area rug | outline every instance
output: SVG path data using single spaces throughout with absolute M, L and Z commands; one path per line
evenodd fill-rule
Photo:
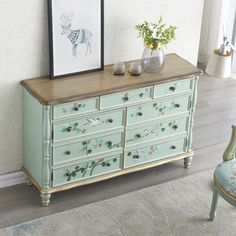
M 45 236 L 49 235 L 64 236 L 114 236 L 118 235 L 131 236 L 187 236 L 203 236 L 207 235 L 220 236 L 236 235 L 236 208 L 230 205 L 220 198 L 216 218 L 214 222 L 210 222 L 208 218 L 211 202 L 212 193 L 211 189 L 212 183 L 213 169 L 197 174 L 140 190 L 102 201 L 94 203 L 49 216 L 6 228 L 0 230 L 0 236 Z

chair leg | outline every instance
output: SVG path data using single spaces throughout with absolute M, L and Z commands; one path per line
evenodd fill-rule
M 216 215 L 216 209 L 218 201 L 218 193 L 216 189 L 214 189 L 213 192 L 212 202 L 211 209 L 209 217 L 210 217 L 210 221 L 213 221 Z

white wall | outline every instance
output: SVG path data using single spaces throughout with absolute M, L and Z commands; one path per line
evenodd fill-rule
M 20 169 L 22 165 L 22 92 L 19 84 L 20 80 L 49 74 L 48 73 L 48 54 L 47 7 L 46 0 L 0 0 L 0 27 L 1 31 L 0 42 L 0 90 L 0 157 L 0 174 L 16 171 Z M 134 28 L 135 24 L 140 23 L 145 20 L 157 20 L 161 14 L 168 23 L 178 26 L 176 41 L 169 45 L 167 52 L 176 52 L 196 65 L 197 60 L 202 12 L 203 0 L 117 0 L 105 0 L 105 63 L 108 64 L 116 61 L 136 59 L 140 57 L 143 49 L 143 45 L 141 39 L 136 39 L 137 33 Z

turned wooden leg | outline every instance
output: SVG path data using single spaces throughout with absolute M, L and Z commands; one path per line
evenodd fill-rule
M 210 220 L 213 221 L 216 215 L 216 209 L 218 201 L 218 194 L 217 190 L 214 189 L 213 192 L 212 203 L 209 218 L 210 216 Z
M 184 166 L 185 168 L 189 168 L 191 165 L 191 164 L 193 157 L 192 156 L 190 157 L 184 158 Z
M 32 185 L 32 183 L 28 177 L 27 176 L 25 180 L 27 185 L 30 186 Z
M 43 206 L 48 206 L 50 202 L 50 200 L 51 194 L 45 194 L 41 193 L 41 201 Z

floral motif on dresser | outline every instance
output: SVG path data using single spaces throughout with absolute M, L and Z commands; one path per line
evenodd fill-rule
M 111 160 L 105 160 L 103 157 L 102 159 L 91 161 L 86 163 L 82 163 L 81 165 L 74 166 L 76 167 L 66 168 L 65 178 L 66 176 L 67 178 L 68 183 L 72 178 L 74 178 L 79 174 L 81 174 L 82 179 L 83 178 L 86 176 L 92 176 L 96 168 L 102 167 L 103 168 L 108 168 L 117 163 L 118 159 L 119 158 L 114 158 Z
M 66 107 L 66 106 L 62 108 L 63 115 L 64 114 L 65 114 L 72 111 L 76 112 L 77 111 L 81 110 L 81 109 L 86 107 L 86 104 L 82 104 L 78 101 L 74 103 L 70 108 Z
M 143 158 L 148 158 L 148 156 L 149 156 L 156 152 L 160 149 L 160 146 L 158 145 L 151 145 L 149 146 L 144 149 L 140 149 L 133 151 L 128 152 L 127 155 L 128 156 L 134 159 L 138 159 L 142 157 Z
M 103 149 L 101 150 L 106 150 L 106 149 L 110 150 L 115 148 L 119 148 L 121 145 L 121 143 L 114 143 L 111 141 L 107 141 L 102 138 L 98 138 L 94 139 L 89 139 L 82 141 L 82 149 L 79 151 L 85 153 L 87 155 L 92 154 L 94 150 Z
M 159 136 L 166 133 L 172 133 L 178 130 L 178 125 L 176 120 L 174 120 L 167 123 L 161 123 L 153 125 L 151 128 L 144 128 L 141 133 L 143 134 L 135 134 L 133 138 L 126 141 L 128 142 L 144 138 L 151 135 L 154 136 L 158 137 Z
M 179 104 L 174 101 L 173 101 L 169 103 L 168 104 L 163 102 L 164 103 L 153 103 L 153 107 L 160 115 L 164 115 L 166 111 L 170 111 L 172 110 L 180 107 L 180 104 Z
M 70 132 L 75 132 L 79 134 L 83 134 L 86 133 L 87 129 L 86 131 L 86 128 L 82 128 L 81 125 L 80 127 L 78 122 L 74 122 L 76 123 L 70 123 L 67 128 L 66 126 L 63 130 L 63 132 L 72 133 Z

